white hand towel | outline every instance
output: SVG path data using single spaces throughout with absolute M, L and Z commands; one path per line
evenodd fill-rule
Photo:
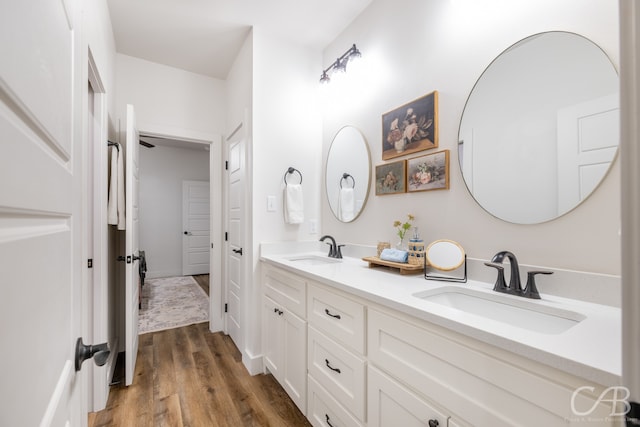
M 119 146 L 117 171 L 118 175 L 117 192 L 117 205 L 118 217 L 117 230 L 125 230 L 125 189 L 124 166 L 124 153 L 121 146 Z
M 285 222 L 291 224 L 299 224 L 304 222 L 303 193 L 301 184 L 287 184 L 285 188 L 284 207 L 284 212 Z
M 355 216 L 355 194 L 353 188 L 341 188 L 339 192 L 338 207 L 338 216 L 340 220 L 345 222 L 349 222 L 353 220 Z
M 118 207 L 117 200 L 118 172 L 117 163 L 118 165 L 118 155 L 119 151 L 116 146 L 112 146 L 111 149 L 110 174 L 108 198 L 108 224 L 113 225 L 118 225 L 118 216 L 117 211 Z

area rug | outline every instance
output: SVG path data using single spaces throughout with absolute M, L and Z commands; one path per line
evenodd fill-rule
M 142 291 L 141 308 L 139 312 L 139 334 L 153 332 L 185 326 L 192 324 L 205 322 L 209 320 L 209 298 L 192 276 L 146 279 Z

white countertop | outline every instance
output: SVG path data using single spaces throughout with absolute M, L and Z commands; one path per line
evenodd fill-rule
M 586 318 L 562 333 L 555 334 L 539 333 L 451 308 L 413 296 L 414 293 L 435 289 L 445 286 L 457 286 L 492 292 L 493 284 L 471 280 L 462 284 L 440 281 L 425 280 L 423 274 L 401 275 L 395 271 L 368 267 L 368 263 L 358 258 L 346 257 L 336 263 L 313 265 L 304 265 L 287 258 L 314 255 L 326 257 L 326 253 L 313 251 L 284 253 L 281 249 L 273 252 L 262 251 L 261 257 L 262 261 L 324 284 L 443 327 L 481 341 L 605 386 L 618 385 L 621 380 L 621 310 L 614 307 L 542 294 L 542 300 L 526 300 L 535 303 L 582 313 Z M 504 295 L 508 298 L 523 298 L 515 296 Z

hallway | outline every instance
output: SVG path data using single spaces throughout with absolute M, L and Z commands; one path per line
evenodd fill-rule
M 89 415 L 89 427 L 116 426 L 172 426 L 221 426 L 310 426 L 302 414 L 271 375 L 250 376 L 241 362 L 239 352 L 229 337 L 221 333 L 209 333 L 207 322 L 180 328 L 141 335 L 138 359 L 133 384 L 128 388 L 118 385 L 112 386 L 106 409 Z

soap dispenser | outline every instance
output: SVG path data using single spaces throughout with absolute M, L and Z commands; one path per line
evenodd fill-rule
M 408 263 L 414 265 L 423 265 L 425 257 L 425 248 L 424 241 L 420 237 L 418 231 L 418 227 L 414 227 L 414 233 L 412 238 L 410 239 L 408 247 Z

